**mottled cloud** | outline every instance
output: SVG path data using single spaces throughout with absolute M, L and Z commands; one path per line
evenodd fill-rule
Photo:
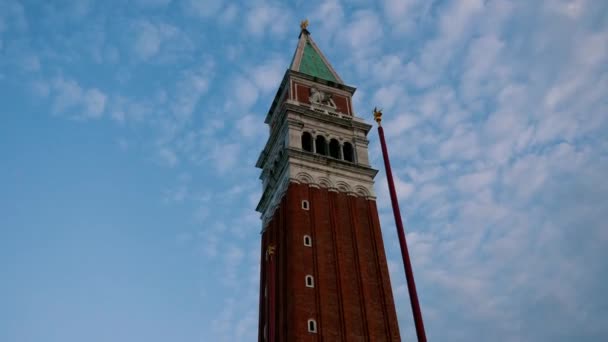
M 152 58 L 159 53 L 163 44 L 168 40 L 179 34 L 179 30 L 171 24 L 161 23 L 156 24 L 146 20 L 141 20 L 133 24 L 134 41 L 132 46 L 134 54 L 140 59 L 145 60 Z
M 221 9 L 223 5 L 224 1 L 222 0 L 211 0 L 207 1 L 189 0 L 184 0 L 183 3 L 184 12 L 189 15 L 194 15 L 198 16 L 202 18 L 209 18 L 217 14 Z
M 295 22 L 293 21 L 290 9 L 283 6 L 278 3 L 267 2 L 251 3 L 246 15 L 246 22 L 247 32 L 253 36 L 258 38 L 268 34 L 277 37 L 282 37 L 288 32 L 289 24 Z
M 608 333 L 604 325 L 608 314 L 602 288 L 608 270 L 605 248 L 608 238 L 605 227 L 607 158 L 608 28 L 602 16 L 607 7 L 599 1 L 557 0 L 541 2 L 481 1 L 437 2 L 385 0 L 373 7 L 361 1 L 353 4 L 335 0 L 288 5 L 271 1 L 227 4 L 222 1 L 138 0 L 137 12 L 117 5 L 110 11 L 103 3 L 91 3 L 65 8 L 54 4 L 44 7 L 45 18 L 35 19 L 33 5 L 11 0 L 0 3 L 0 50 L 7 58 L 0 61 L 0 77 L 10 85 L 37 96 L 32 102 L 59 118 L 77 119 L 89 128 L 104 126 L 118 153 L 148 165 L 156 181 L 148 189 L 173 217 L 172 238 L 200 272 L 201 299 L 191 298 L 206 310 L 201 335 L 205 340 L 232 341 L 256 339 L 260 218 L 254 210 L 262 191 L 254 164 L 269 132 L 263 120 L 296 45 L 299 20 L 309 16 L 312 36 L 348 85 L 356 86 L 355 111 L 371 123 L 370 111 L 375 105 L 385 109 L 384 123 L 429 340 L 459 341 L 484 340 L 529 341 L 604 340 Z M 375 187 L 403 339 L 415 339 L 376 129 L 369 134 L 371 166 L 380 169 Z
M 107 97 L 103 92 L 96 88 L 82 88 L 75 80 L 60 78 L 53 79 L 50 86 L 51 92 L 53 99 L 53 113 L 78 119 L 99 119 L 104 113 Z

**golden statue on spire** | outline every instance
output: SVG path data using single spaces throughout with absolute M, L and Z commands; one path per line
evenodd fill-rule
M 301 21 L 300 26 L 302 30 L 307 30 L 308 25 L 309 23 L 308 19 L 306 19 Z

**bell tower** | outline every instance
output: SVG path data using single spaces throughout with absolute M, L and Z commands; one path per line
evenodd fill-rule
M 401 341 L 373 188 L 376 171 L 369 164 L 367 135 L 372 126 L 355 115 L 351 100 L 356 88 L 346 85 L 314 42 L 304 20 L 293 60 L 283 78 L 265 119 L 270 128 L 270 136 L 255 165 L 262 170 L 263 194 L 256 209 L 262 217 L 259 316 L 258 341 Z

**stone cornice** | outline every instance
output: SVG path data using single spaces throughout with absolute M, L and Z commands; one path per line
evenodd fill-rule
M 338 117 L 322 113 L 317 112 L 311 109 L 307 106 L 286 102 L 284 105 L 283 111 L 290 111 L 299 114 L 308 116 L 317 120 L 324 123 L 329 123 L 346 128 L 355 128 L 363 131 L 367 134 L 371 129 L 372 125 L 366 123 L 358 120 L 353 120 L 352 117 L 344 118 L 346 116 Z
M 275 206 L 279 203 L 290 182 L 304 183 L 314 187 L 325 188 L 331 191 L 343 192 L 353 196 L 359 196 L 371 199 L 375 199 L 373 188 L 373 179 L 379 171 L 373 168 L 352 163 L 291 148 L 286 148 L 276 166 L 275 172 L 276 176 L 266 186 L 256 208 L 258 212 L 262 213 L 262 218 L 271 216 Z M 327 173 L 327 169 L 335 170 L 335 172 Z
M 336 170 L 342 170 L 348 172 L 361 174 L 369 177 L 374 178 L 379 171 L 370 167 L 346 161 L 301 150 L 291 148 L 287 148 L 286 151 L 289 156 L 303 160 L 313 162 L 319 165 L 323 165 L 334 168 Z

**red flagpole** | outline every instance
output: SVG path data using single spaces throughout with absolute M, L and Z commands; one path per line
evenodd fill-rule
M 410 259 L 400 211 L 397 197 L 393 179 L 392 171 L 390 163 L 381 120 L 382 115 L 381 111 L 374 108 L 374 118 L 378 123 L 378 131 L 380 139 L 387 179 L 392 205 L 401 251 L 411 306 L 414 318 L 417 337 L 419 342 L 427 342 L 423 320 L 415 284 L 413 272 Z

